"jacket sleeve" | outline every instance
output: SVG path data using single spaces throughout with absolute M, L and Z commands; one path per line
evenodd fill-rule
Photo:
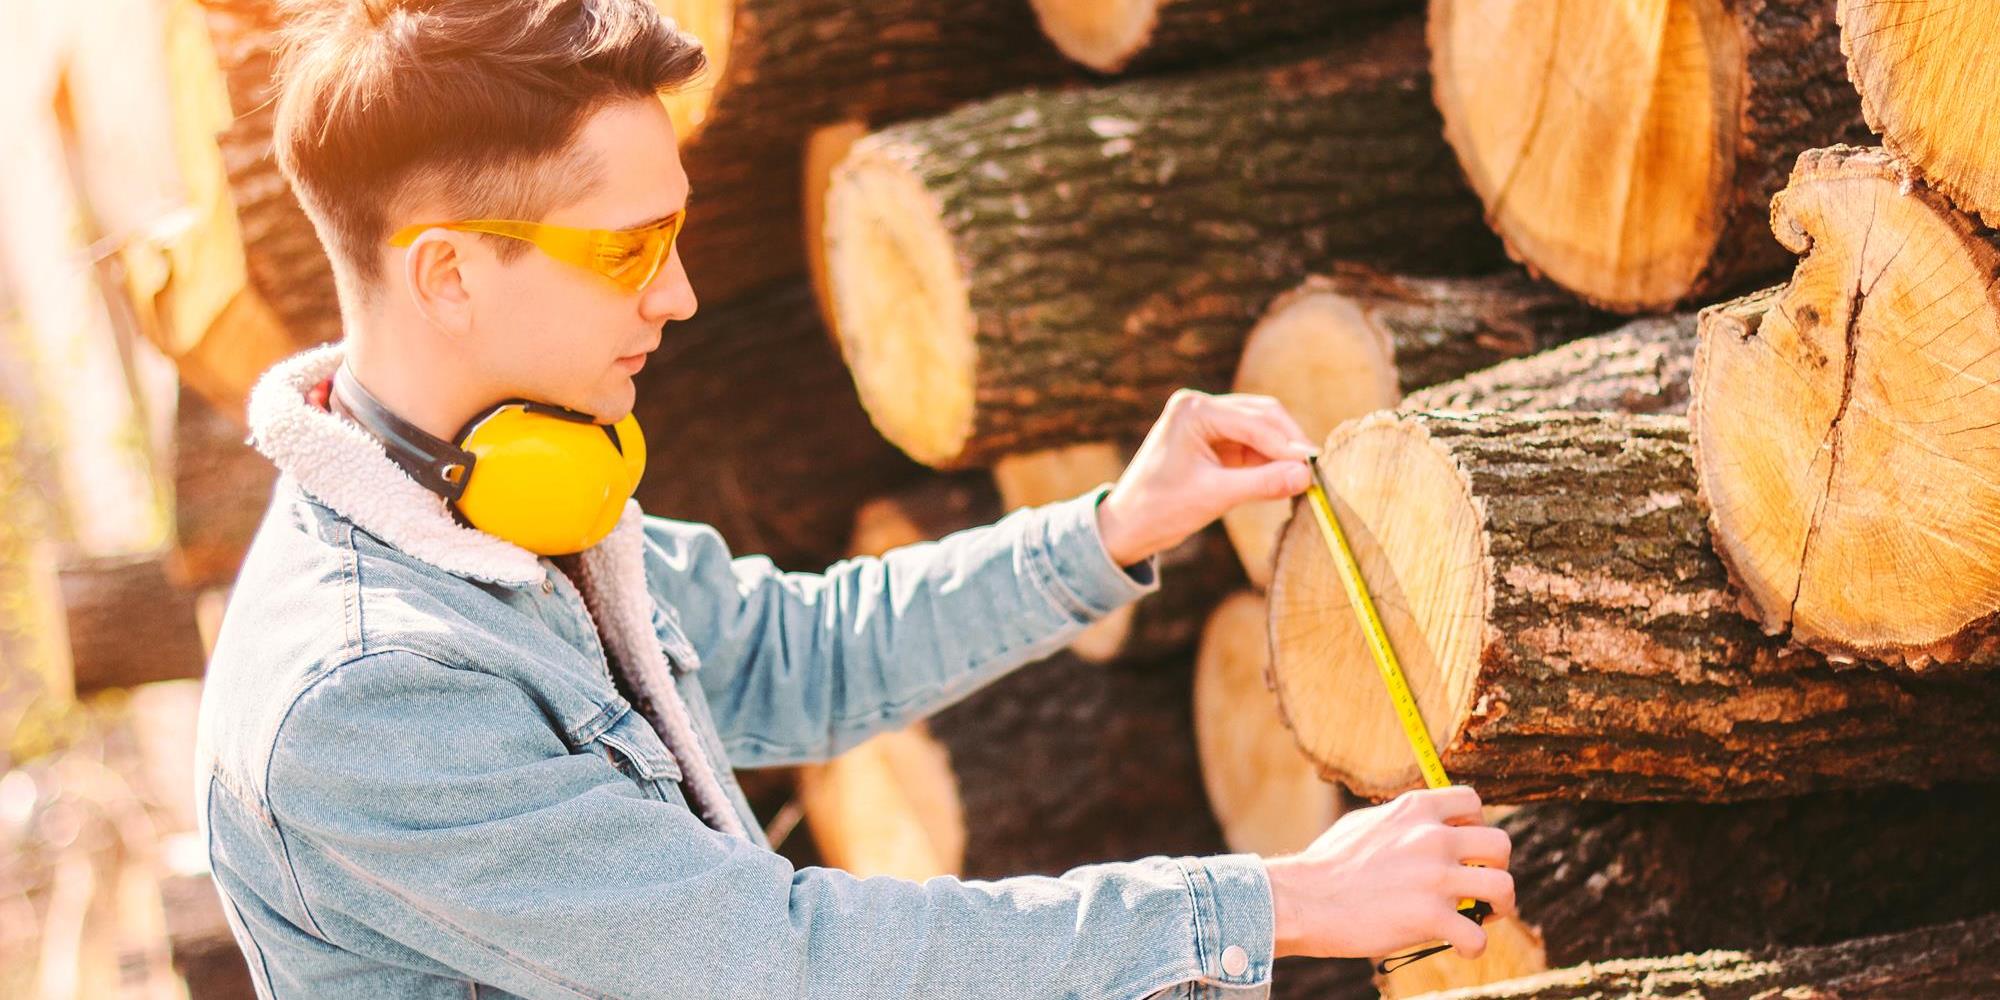
M 648 582 L 655 598 L 676 613 L 699 658 L 698 677 L 733 766 L 751 767 L 827 760 L 872 735 L 929 716 L 1009 671 L 1062 649 L 1089 624 L 1160 587 L 1158 555 L 1127 568 L 1116 565 L 1100 534 L 1096 511 L 1111 484 L 1104 483 L 1077 497 L 1012 511 L 996 522 L 868 557 L 845 558 L 821 573 L 780 572 L 766 555 L 733 556 L 719 533 L 707 524 L 647 517 Z
M 517 684 L 489 674 L 452 667 L 409 652 L 374 652 L 331 671 L 298 698 L 275 738 L 267 784 L 271 814 L 311 932 L 342 949 L 488 984 L 526 998 L 841 998 L 1268 996 L 1272 952 L 1269 877 L 1258 856 L 1165 857 L 1082 866 L 1059 875 L 993 880 L 862 878 L 829 868 L 796 868 L 778 854 L 711 830 L 683 806 L 656 797 L 598 753 L 576 750 Z M 297 995 L 318 995 L 336 984 L 287 983 Z

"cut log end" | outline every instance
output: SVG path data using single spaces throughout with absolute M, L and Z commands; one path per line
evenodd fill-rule
M 1481 520 L 1468 483 L 1449 455 L 1432 445 L 1422 424 L 1377 414 L 1340 426 L 1325 440 L 1321 461 L 1332 503 L 1435 745 L 1445 748 L 1468 713 L 1491 600 Z M 1327 775 L 1367 798 L 1383 799 L 1423 783 L 1314 514 L 1301 500 L 1282 532 L 1269 594 L 1273 686 L 1299 744 Z
M 1332 282 L 1316 276 L 1295 290 L 1277 298 L 1247 339 L 1234 381 L 1234 391 L 1271 395 L 1281 400 L 1309 437 L 1321 438 L 1344 420 L 1396 404 L 1400 397 L 1392 337 L 1354 297 L 1343 294 Z M 1243 503 L 1224 514 L 1223 525 L 1249 579 L 1259 588 L 1268 587 L 1271 577 L 1271 559 L 1278 532 L 1289 515 L 1290 504 L 1280 500 Z
M 1433 0 L 1430 27 L 1437 102 L 1468 179 L 1487 205 L 1489 219 L 1516 256 L 1553 280 L 1609 308 L 1636 309 L 1671 304 L 1689 295 L 1717 245 L 1730 199 L 1743 61 L 1736 19 L 1718 2 L 1654 4 L 1643 17 L 1619 5 L 1534 3 L 1501 5 Z
M 678 89 L 661 95 L 660 99 L 668 111 L 679 141 L 684 144 L 693 140 L 702 130 L 713 106 L 717 82 L 726 78 L 738 0 L 654 0 L 655 7 L 681 31 L 700 40 L 709 65 L 702 76 Z
M 1929 180 L 1966 210 L 1978 213 L 1989 225 L 2000 224 L 2000 162 L 1992 154 L 2000 116 L 2000 64 L 1990 56 L 2000 45 L 2000 29 L 1989 8 L 1936 0 L 1841 0 L 1838 7 L 1843 51 L 1869 125 L 1883 137 L 1884 144 L 1920 168 Z
M 1989 279 L 2000 270 L 2000 237 L 1951 207 L 1940 195 L 1908 180 L 1901 166 L 1882 151 L 1841 147 L 1802 155 L 1790 184 L 1773 203 L 1772 224 L 1782 242 L 1805 254 L 1789 283 L 1762 312 L 1756 302 L 1710 311 L 1704 318 L 1689 422 L 1718 550 L 1762 626 L 1837 656 L 1877 658 L 1919 667 L 1936 660 L 1984 658 L 1995 643 L 1994 609 L 2000 606 L 2000 480 L 1986 473 L 2000 444 L 2000 299 Z
M 882 143 L 864 139 L 835 170 L 827 195 L 825 244 L 835 331 L 866 409 L 882 434 L 920 462 L 939 467 L 953 466 L 971 434 L 974 414 L 974 325 L 967 286 L 938 204 L 921 179 Z
M 1274 697 L 1266 686 L 1268 648 L 1265 635 L 1266 601 L 1258 594 L 1243 591 L 1223 601 L 1210 616 L 1202 636 L 1193 681 L 1193 718 L 1204 786 L 1227 843 L 1233 851 L 1271 855 L 1304 850 L 1340 816 L 1343 803 L 1338 788 L 1320 778 L 1280 719 Z
M 1031 0 L 1044 33 L 1065 56 L 1100 73 L 1118 73 L 1145 47 L 1158 21 L 1161 0 Z

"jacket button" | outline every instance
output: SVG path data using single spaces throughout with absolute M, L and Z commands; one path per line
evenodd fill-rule
M 1222 954 L 1222 966 L 1225 973 L 1231 976 L 1240 976 L 1248 969 L 1248 959 L 1247 952 L 1239 945 L 1229 945 Z
M 546 575 L 541 583 L 541 591 L 545 594 L 552 594 L 554 589 L 553 577 Z

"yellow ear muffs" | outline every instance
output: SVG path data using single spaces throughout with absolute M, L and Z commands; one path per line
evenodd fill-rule
M 544 556 L 572 554 L 596 544 L 615 527 L 645 468 L 645 443 L 638 425 L 630 413 L 612 426 L 597 425 L 581 415 L 532 403 L 507 402 L 488 411 L 462 431 L 456 445 L 474 457 L 455 507 L 470 525 Z

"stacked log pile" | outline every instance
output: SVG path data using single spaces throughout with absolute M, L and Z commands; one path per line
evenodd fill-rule
M 1985 21 L 1940 0 L 1678 0 L 1642 5 L 1416 0 L 971 0 L 658 0 L 710 53 L 709 79 L 666 98 L 696 195 L 681 252 L 703 308 L 668 330 L 638 389 L 652 469 L 639 495 L 650 512 L 715 524 L 735 549 L 803 570 L 948 534 L 1114 482 L 1170 394 L 1181 387 L 1276 396 L 1320 446 L 1330 490 L 1447 771 L 1478 789 L 1515 836 L 1521 920 L 1494 922 L 1487 960 L 1441 955 L 1373 983 L 1359 962 L 1281 961 L 1277 995 L 1623 996 L 1875 989 L 1902 976 L 1923 996 L 1991 986 L 1992 879 L 1980 841 L 2000 798 L 2000 569 L 2000 297 L 2000 153 Z M 1161 557 L 1162 591 L 1105 618 L 1064 651 L 796 776 L 812 859 L 870 874 L 1002 876 L 1146 854 L 1301 850 L 1347 809 L 1419 785 L 1419 776 L 1310 513 L 1297 501 L 1245 506 Z M 177 587 L 226 584 L 269 482 L 240 464 L 241 355 L 333 338 L 340 328 L 324 257 L 269 159 L 271 0 L 209 0 L 209 56 L 236 114 L 213 128 L 243 272 L 175 357 L 215 413 L 186 408 L 178 543 L 159 565 Z M 790 773 L 771 774 L 759 802 L 785 802 Z

